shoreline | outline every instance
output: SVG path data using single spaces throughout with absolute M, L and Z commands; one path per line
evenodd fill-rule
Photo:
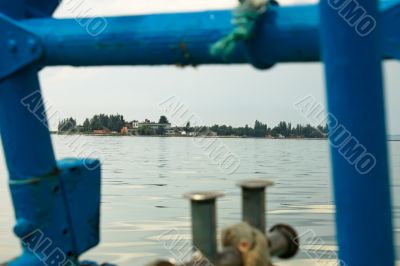
M 233 136 L 202 136 L 204 135 L 196 136 L 187 136 L 181 135 L 183 136 L 175 135 L 131 135 L 116 133 L 103 134 L 87 133 L 60 133 L 56 131 L 50 131 L 51 136 L 52 135 L 61 135 L 63 136 L 68 135 L 72 136 L 79 135 L 85 136 L 106 137 L 162 137 L 169 138 L 173 137 L 180 138 L 218 138 L 225 139 L 223 138 L 230 139 L 255 139 L 278 140 L 328 140 L 328 138 L 304 138 L 300 137 L 292 138 L 280 138 L 264 137 L 266 138 L 260 137 L 255 137 Z M 385 140 L 390 141 L 400 141 L 400 138 L 391 138 L 389 137 Z
M 181 135 L 183 136 L 175 135 L 131 135 L 116 133 L 103 134 L 87 133 L 61 133 L 53 131 L 49 133 L 53 134 L 51 135 L 64 135 L 62 136 L 68 135 L 72 136 L 79 135 L 85 136 L 112 137 L 163 137 L 168 138 L 172 137 L 181 138 L 217 138 L 238 139 L 257 139 L 278 140 L 327 140 L 327 138 L 304 138 L 300 137 L 290 138 L 282 138 L 264 137 L 266 138 L 260 137 L 228 136 L 206 136 L 202 135 L 196 136 L 189 136 Z

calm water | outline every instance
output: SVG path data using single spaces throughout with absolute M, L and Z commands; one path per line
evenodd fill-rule
M 163 249 L 163 242 L 159 240 L 159 235 L 171 229 L 176 229 L 182 239 L 190 240 L 190 228 L 189 203 L 181 197 L 184 192 L 195 190 L 219 190 L 225 192 L 226 196 L 218 201 L 218 216 L 219 228 L 240 221 L 240 190 L 234 185 L 238 180 L 246 178 L 265 178 L 273 180 L 277 184 L 268 191 L 268 225 L 283 222 L 291 224 L 300 232 L 311 230 L 325 243 L 319 254 L 327 250 L 336 251 L 333 219 L 334 209 L 332 203 L 329 169 L 328 142 L 324 140 L 275 140 L 253 139 L 217 139 L 240 157 L 240 168 L 232 175 L 225 173 L 189 138 L 123 137 L 89 137 L 81 136 L 76 142 L 71 140 L 77 136 L 52 136 L 58 158 L 75 156 L 79 154 L 91 154 L 103 158 L 102 217 L 102 244 L 84 256 L 101 261 L 113 262 L 122 265 L 141 265 L 157 257 L 171 257 L 170 251 Z M 11 229 L 14 222 L 6 181 L 6 173 L 4 159 L 0 156 L 0 215 L 0 261 L 4 261 L 19 253 L 18 243 L 11 233 Z M 389 142 L 392 173 L 392 188 L 395 206 L 396 232 L 397 243 L 400 243 L 400 142 Z M 306 252 L 313 248 L 306 245 L 295 260 L 277 265 L 327 265 L 323 260 L 318 261 L 318 255 L 311 261 Z

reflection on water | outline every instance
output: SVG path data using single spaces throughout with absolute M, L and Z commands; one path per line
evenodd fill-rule
M 190 228 L 189 203 L 182 198 L 182 193 L 193 190 L 221 190 L 227 195 L 218 201 L 218 220 L 220 228 L 240 220 L 240 190 L 234 185 L 238 180 L 248 178 L 266 178 L 274 181 L 276 185 L 268 190 L 268 225 L 283 222 L 293 225 L 301 233 L 311 229 L 324 242 L 324 246 L 318 250 L 322 254 L 325 250 L 333 251 L 337 250 L 334 234 L 333 216 L 335 209 L 332 201 L 329 174 L 328 143 L 324 140 L 275 140 L 253 139 L 221 139 L 241 160 L 240 168 L 232 175 L 226 174 L 189 138 L 125 137 L 90 137 L 82 136 L 79 141 L 85 144 L 86 153 L 102 159 L 103 176 L 102 201 L 102 244 L 86 254 L 85 258 L 114 262 L 122 266 L 141 265 L 157 257 L 171 257 L 170 253 L 164 249 L 161 234 L 175 229 L 181 240 L 190 241 Z M 13 223 L 12 210 L 6 183 L 6 173 L 4 161 L 0 165 L 1 180 L 0 185 L 0 262 L 18 254 L 18 244 L 11 233 Z M 391 150 L 392 183 L 395 206 L 395 215 L 398 229 L 400 219 L 400 142 L 389 142 Z M 314 246 L 304 246 L 302 251 L 295 260 L 276 264 L 281 266 L 328 265 L 323 261 L 313 261 L 306 255 L 306 250 L 313 250 Z M 53 136 L 53 142 L 56 149 L 58 158 L 75 156 L 78 151 L 67 144 L 66 136 Z M 396 236 L 399 244 L 400 230 L 396 229 Z

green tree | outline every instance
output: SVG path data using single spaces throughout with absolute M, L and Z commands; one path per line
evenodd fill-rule
M 90 120 L 90 126 L 91 130 L 99 130 L 103 129 L 102 124 L 100 120 L 100 116 L 98 115 L 94 115 Z
M 260 122 L 256 120 L 255 122 L 254 131 L 254 136 L 257 137 L 265 137 L 267 134 L 267 125 Z
M 190 122 L 189 121 L 186 123 L 185 130 L 187 132 L 191 132 Z
M 64 119 L 59 122 L 58 127 L 58 131 L 61 132 L 74 132 L 76 131 L 76 127 L 77 125 L 76 120 L 71 117 L 71 118 Z
M 282 136 L 286 137 L 290 136 L 290 133 L 289 128 L 286 122 L 285 121 L 281 121 L 281 123 L 280 121 L 277 127 L 277 130 L 278 134 L 282 135 Z
M 122 115 L 116 114 L 118 115 L 111 115 L 109 116 L 108 127 L 109 130 L 119 132 L 124 125 L 125 121 Z
M 116 114 L 118 115 L 110 115 L 100 114 L 98 115 L 94 115 L 90 120 L 88 124 L 85 119 L 84 126 L 85 129 L 89 128 L 90 131 L 97 130 L 101 130 L 106 129 L 111 131 L 120 132 L 121 129 L 125 123 L 125 121 L 122 115 Z
M 90 132 L 92 131 L 90 122 L 88 118 L 86 118 L 83 124 L 83 131 L 86 132 Z
M 151 128 L 148 126 L 140 126 L 138 129 L 138 134 L 141 135 L 149 136 L 150 135 L 155 135 L 155 131 Z
M 161 117 L 160 115 L 159 122 L 157 123 L 164 124 L 168 124 L 169 122 L 166 116 L 162 115 Z
M 254 136 L 254 129 L 250 127 L 246 124 L 244 129 L 245 135 L 246 136 L 250 136 L 248 137 L 253 136 Z
M 166 131 L 164 126 L 159 126 L 156 131 L 156 134 L 159 135 L 165 135 Z

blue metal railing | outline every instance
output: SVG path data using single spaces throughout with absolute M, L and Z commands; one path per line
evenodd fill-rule
M 57 163 L 52 148 L 37 72 L 42 66 L 59 65 L 149 65 L 172 64 L 184 65 L 250 63 L 260 68 L 267 68 L 278 62 L 301 62 L 320 61 L 321 55 L 325 62 L 329 111 L 357 138 L 376 159 L 376 166 L 366 174 L 358 171 L 343 157 L 335 145 L 331 145 L 339 251 L 342 265 L 359 266 L 394 266 L 394 251 L 388 170 L 381 62 L 382 58 L 399 58 L 398 47 L 400 36 L 397 11 L 400 7 L 399 1 L 384 1 L 379 12 L 377 0 L 343 1 L 324 1 L 319 5 L 307 5 L 282 7 L 274 6 L 260 18 L 255 31 L 255 37 L 238 45 L 232 55 L 224 60 L 209 53 L 209 46 L 232 30 L 230 11 L 214 11 L 206 12 L 106 18 L 108 25 L 100 35 L 92 36 L 78 23 L 72 19 L 51 19 L 51 15 L 59 0 L 24 1 L 20 0 L 8 1 L 0 0 L 0 33 L 0 123 L 1 135 L 10 178 L 10 183 L 17 219 L 16 234 L 22 239 L 24 255 L 8 265 L 42 265 L 42 261 L 33 255 L 32 246 L 35 229 L 39 229 L 54 240 L 57 247 L 63 249 L 74 264 L 83 252 L 98 243 L 98 208 L 100 196 L 99 182 L 100 172 L 85 172 L 85 162 L 78 160 Z M 377 26 L 367 35 L 362 36 L 366 29 L 359 26 L 360 20 L 353 21 L 358 13 L 355 8 L 343 11 L 339 6 L 346 4 L 356 4 L 377 22 Z M 76 200 L 83 199 L 89 190 L 94 201 L 76 208 Z M 68 189 L 71 181 L 84 180 L 74 189 Z M 372 231 L 378 229 L 379 233 L 370 238 Z M 331 122 L 331 133 L 335 132 L 335 125 Z M 87 226 L 81 226 L 80 220 L 85 222 Z M 331 143 L 336 140 L 330 135 Z

